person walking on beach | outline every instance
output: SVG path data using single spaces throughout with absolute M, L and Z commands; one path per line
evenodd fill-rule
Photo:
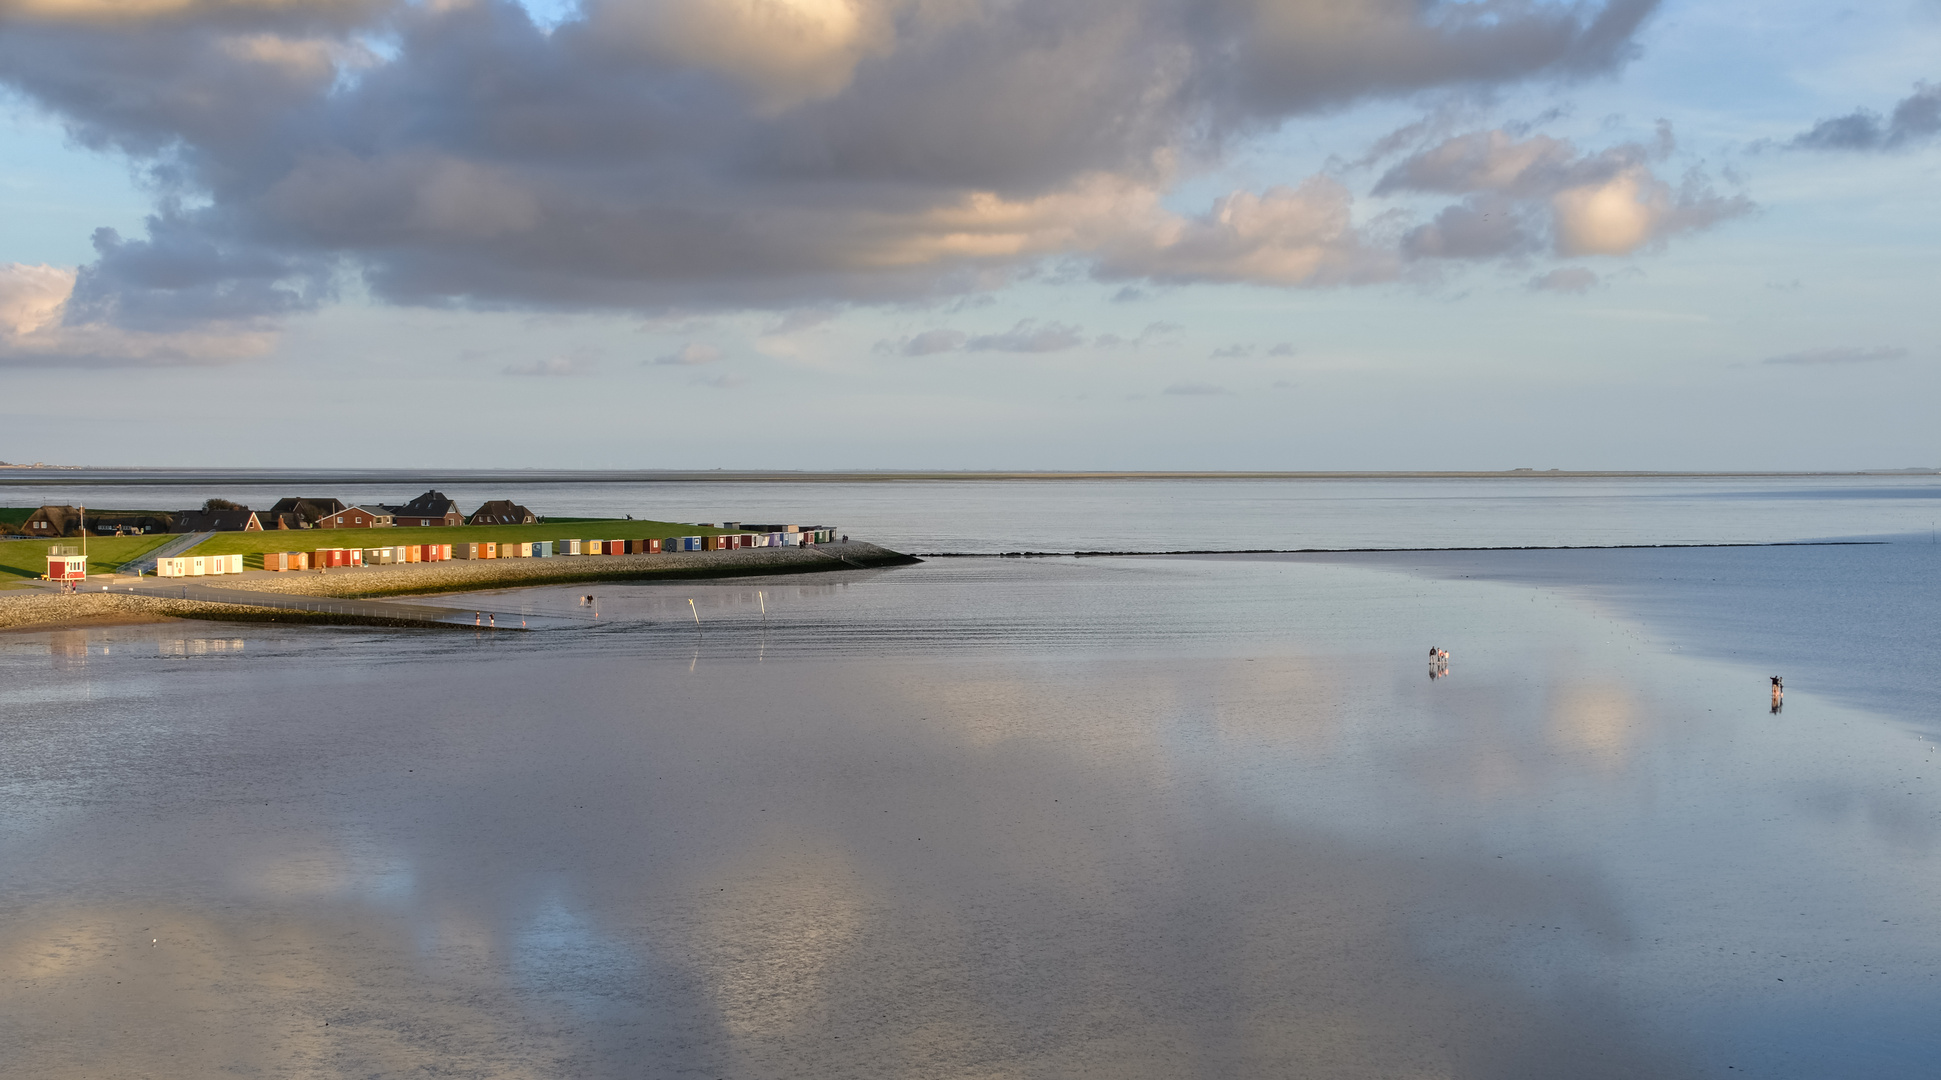
M 1783 707 L 1783 679 L 1780 675 L 1770 676 L 1771 688 L 1771 713 L 1776 714 L 1780 713 Z

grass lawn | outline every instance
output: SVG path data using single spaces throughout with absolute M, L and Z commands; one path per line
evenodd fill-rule
M 0 542 L 0 584 L 35 579 L 46 573 L 47 548 L 52 544 L 70 544 L 78 547 L 82 542 L 78 536 L 51 540 L 43 539 L 16 540 Z M 171 538 L 167 533 L 117 538 L 90 537 L 87 542 L 90 573 L 105 573 L 167 542 Z
M 312 551 L 322 548 L 364 548 L 410 544 L 492 542 L 527 542 L 566 539 L 636 539 L 710 535 L 726 531 L 689 524 L 619 519 L 575 519 L 532 525 L 364 528 L 328 530 L 280 530 L 220 533 L 188 552 L 195 555 L 244 554 L 246 568 L 260 568 L 260 559 L 246 557 L 274 551 Z

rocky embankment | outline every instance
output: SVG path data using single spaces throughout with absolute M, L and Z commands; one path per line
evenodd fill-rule
M 849 541 L 799 548 L 772 548 L 651 555 L 568 556 L 545 559 L 499 559 L 277 573 L 261 572 L 193 579 L 189 582 L 233 592 L 253 591 L 278 594 L 349 598 L 422 595 L 573 582 L 727 577 L 829 571 L 903 565 L 918 559 L 864 542 Z M 0 594 L 0 630 L 133 623 L 183 618 L 405 626 L 429 625 L 412 620 L 195 601 L 176 598 L 90 591 L 71 594 L 25 590 Z
M 241 606 L 171 598 L 97 592 L 68 594 L 46 591 L 0 593 L 0 631 L 73 628 L 147 623 L 181 619 L 411 627 L 433 625 L 419 620 Z

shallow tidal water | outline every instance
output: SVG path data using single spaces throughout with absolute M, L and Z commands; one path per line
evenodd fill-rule
M 401 633 L 192 624 L 5 636 L 0 649 L 0 1059 L 18 1076 L 960 1077 L 1929 1077 L 1941 1072 L 1941 764 L 1922 684 L 1848 677 L 1833 642 L 1934 633 L 1927 609 L 1795 599 L 1929 587 L 1915 547 L 1814 549 L 1811 564 L 1694 563 L 1689 553 L 1458 556 L 941 560 L 896 570 L 709 583 L 533 589 L 466 599 L 575 624 L 536 633 Z M 1773 661 L 1795 665 L 1783 712 L 1770 712 L 1765 677 Z M 1428 645 L 1453 652 L 1448 677 L 1429 678 Z M 1811 626 L 1770 627 L 1803 603 Z

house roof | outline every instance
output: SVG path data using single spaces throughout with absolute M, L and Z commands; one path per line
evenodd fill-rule
M 452 500 L 436 490 L 430 490 L 406 504 L 393 508 L 395 513 L 403 516 L 426 517 L 442 517 L 457 510 L 456 504 Z
M 311 521 L 339 512 L 347 507 L 342 502 L 334 498 L 285 498 L 280 500 L 269 509 L 266 513 L 275 514 L 296 513 Z
M 485 503 L 470 516 L 469 520 L 476 523 L 482 520 L 494 523 L 523 523 L 534 517 L 529 509 L 507 500 L 493 500 Z
M 181 533 L 232 531 L 248 531 L 253 521 L 260 530 L 261 525 L 255 514 L 246 508 L 232 510 L 203 511 L 199 510 L 184 511 L 176 515 L 171 531 Z

